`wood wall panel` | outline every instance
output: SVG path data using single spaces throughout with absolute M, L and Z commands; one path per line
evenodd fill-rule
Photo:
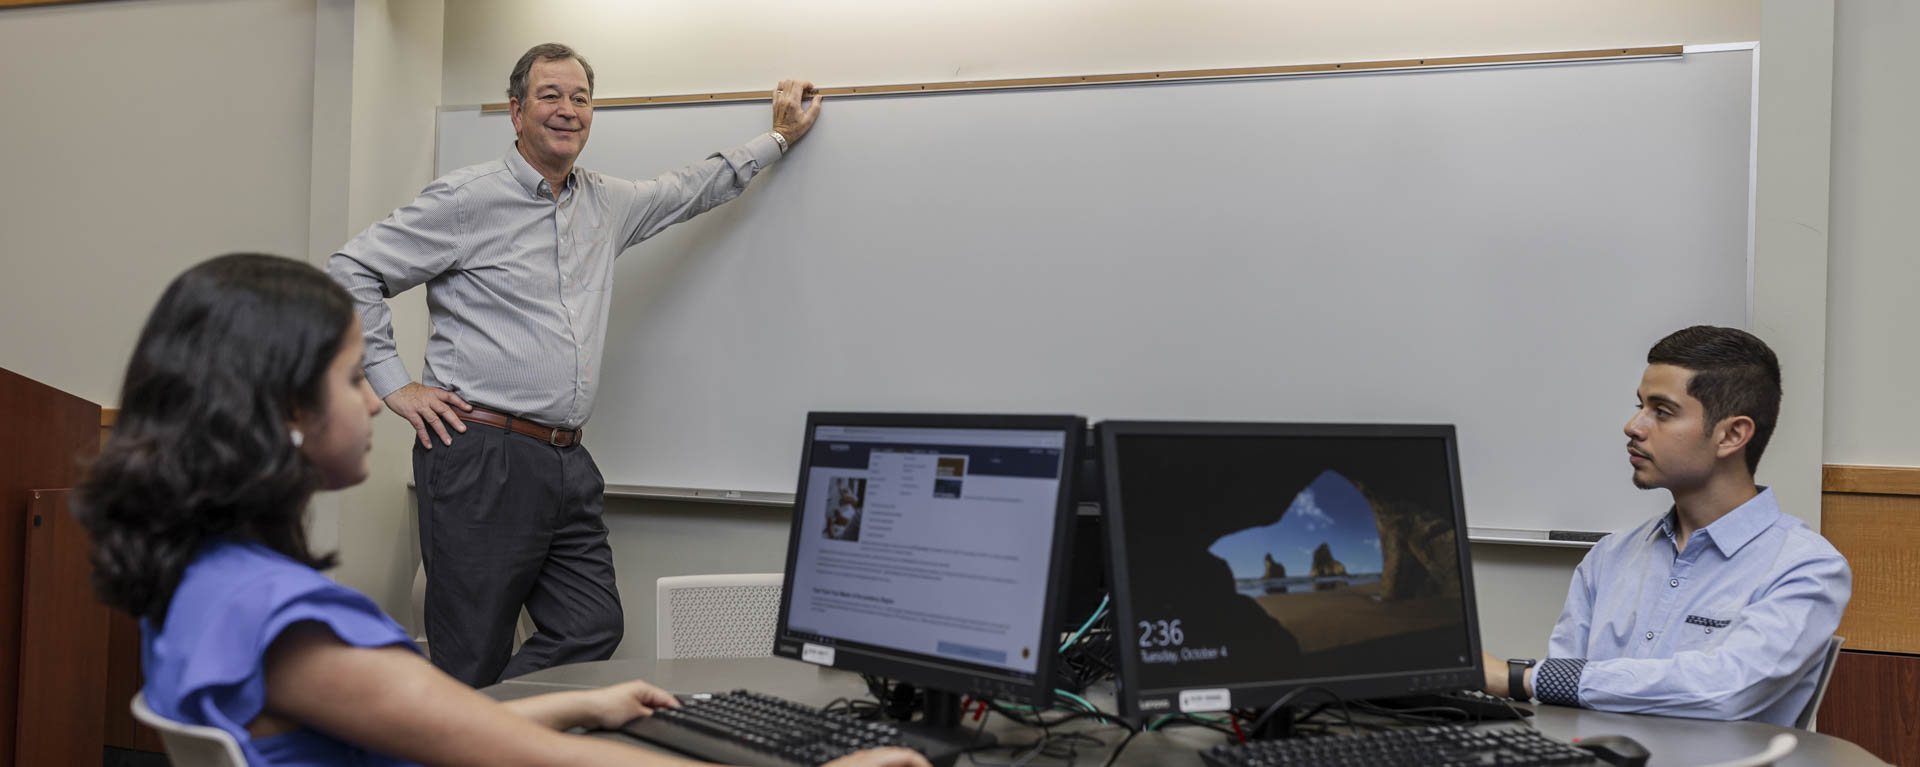
M 1920 657 L 1894 654 L 1843 651 L 1840 655 L 1826 695 L 1817 716 L 1816 725 L 1819 732 L 1845 739 L 1861 746 L 1881 759 L 1895 765 L 1920 765 Z
M 1852 741 L 1894 765 L 1920 765 L 1920 623 L 1920 612 L 1913 608 L 1920 596 L 1920 468 L 1830 465 L 1823 468 L 1822 533 L 1848 560 L 1853 572 L 1852 597 L 1838 632 L 1847 638 L 1817 720 L 1819 731 Z
M 156 731 L 136 721 L 130 713 L 129 702 L 145 681 L 141 670 L 141 638 L 139 624 L 134 618 L 119 610 L 111 610 L 106 651 L 106 692 L 102 703 L 105 713 L 105 745 L 116 748 L 156 753 L 164 752 L 164 744 Z
M 1886 466 L 1838 465 L 1823 466 L 1823 492 L 1832 493 L 1898 495 L 1920 496 L 1920 468 Z
M 1847 637 L 1847 649 L 1920 654 L 1920 593 L 1920 495 L 1868 494 L 1829 491 L 1823 494 L 1822 532 L 1848 560 L 1854 575 L 1852 597 L 1838 633 Z M 1880 487 L 1898 487 L 1903 480 L 1882 481 Z M 1898 470 L 1920 478 L 1920 469 Z
M 46 5 L 73 4 L 91 2 L 96 2 L 100 0 L 0 0 L 0 8 Z

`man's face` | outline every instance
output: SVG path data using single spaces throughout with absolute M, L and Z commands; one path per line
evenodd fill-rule
M 1639 405 L 1624 427 L 1633 483 L 1641 489 L 1663 488 L 1681 490 L 1704 484 L 1713 472 L 1717 455 L 1712 431 L 1705 422 L 1706 414 L 1701 403 L 1686 392 L 1693 372 L 1673 365 L 1654 364 L 1647 367 L 1637 393 Z
M 530 68 L 525 103 L 517 99 L 510 102 L 512 120 L 521 148 L 551 169 L 569 168 L 587 143 L 592 117 L 591 93 L 584 69 L 576 59 L 537 59 Z

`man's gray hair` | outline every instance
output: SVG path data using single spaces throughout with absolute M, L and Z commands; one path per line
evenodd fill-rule
M 507 93 L 510 100 L 517 100 L 524 105 L 526 100 L 529 73 L 534 63 L 539 60 L 561 60 L 572 59 L 578 61 L 585 72 L 590 93 L 594 86 L 594 71 L 589 62 L 570 47 L 559 43 L 543 43 L 532 47 L 518 60 L 510 75 Z

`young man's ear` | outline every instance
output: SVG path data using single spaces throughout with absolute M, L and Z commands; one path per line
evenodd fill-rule
M 1716 446 L 1716 457 L 1726 458 L 1744 449 L 1754 436 L 1756 426 L 1752 418 L 1745 415 L 1735 415 L 1722 420 L 1715 428 L 1714 435 Z

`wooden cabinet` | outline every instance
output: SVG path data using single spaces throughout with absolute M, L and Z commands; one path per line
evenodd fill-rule
M 81 477 L 85 461 L 98 453 L 100 412 L 99 406 L 5 370 L 0 370 L 0 763 L 27 765 L 99 763 L 107 705 L 104 662 L 109 612 L 92 596 L 85 534 L 67 512 L 68 492 Z

